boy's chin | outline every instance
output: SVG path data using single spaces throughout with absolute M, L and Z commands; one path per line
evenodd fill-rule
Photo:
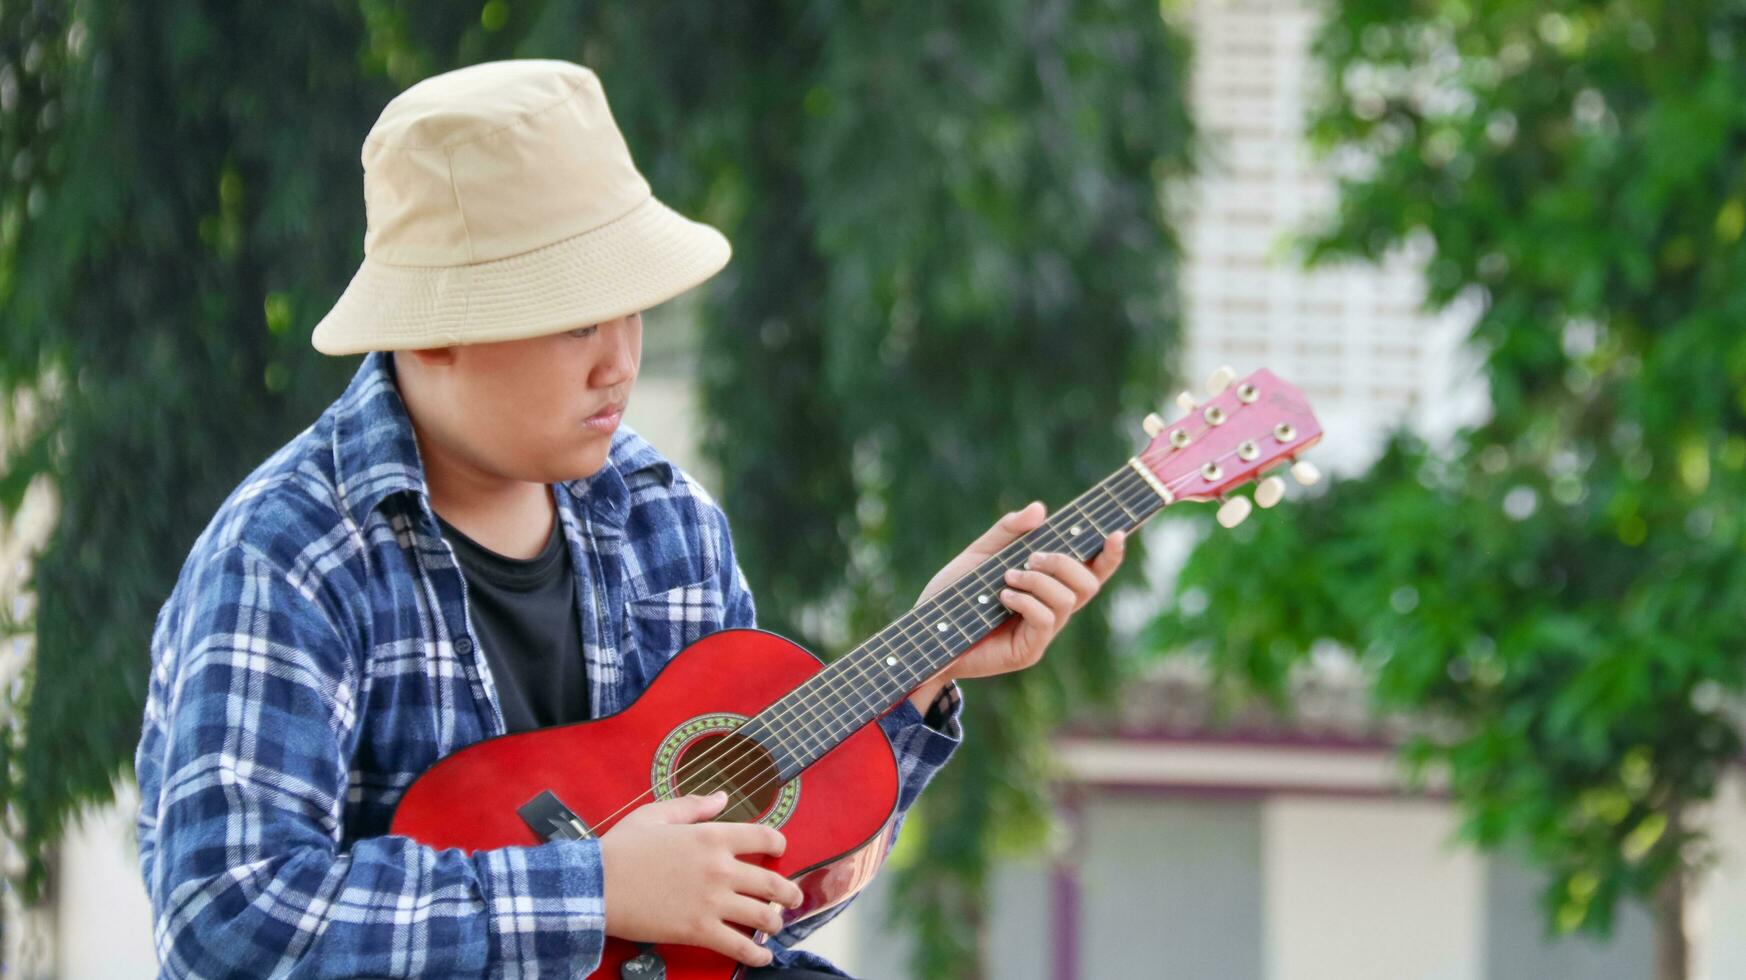
M 604 449 L 599 451 L 585 450 L 570 457 L 550 476 L 543 482 L 554 483 L 585 479 L 596 475 L 607 464 L 608 454 Z

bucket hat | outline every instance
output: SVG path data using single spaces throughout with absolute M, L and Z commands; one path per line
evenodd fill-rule
M 516 60 L 477 64 L 419 81 L 389 102 L 364 141 L 365 259 L 342 295 L 313 331 L 314 348 L 332 355 L 505 341 L 549 334 L 621 317 L 657 305 L 707 280 L 726 264 L 732 249 L 720 231 L 677 214 L 654 197 L 616 126 L 597 75 L 583 66 L 556 60 Z

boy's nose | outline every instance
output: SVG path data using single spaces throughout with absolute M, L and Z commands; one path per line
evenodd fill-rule
M 608 348 L 603 358 L 594 369 L 591 386 L 599 388 L 623 383 L 634 378 L 637 368 L 637 352 L 634 334 L 625 316 L 601 325 Z

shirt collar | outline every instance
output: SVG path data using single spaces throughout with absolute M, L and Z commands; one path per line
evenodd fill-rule
M 607 462 L 599 471 L 588 477 L 563 482 L 561 486 L 570 496 L 588 506 L 605 523 L 616 528 L 623 527 L 629 515 L 631 493 L 627 478 L 645 471 L 652 472 L 665 485 L 670 486 L 675 478 L 674 468 L 649 443 L 627 426 L 621 425 L 615 433 Z
M 361 526 L 381 502 L 396 492 L 410 491 L 422 498 L 428 496 L 423 468 L 409 415 L 398 391 L 391 353 L 375 352 L 367 354 L 347 388 L 334 405 L 333 448 L 340 499 L 354 522 Z M 675 477 L 673 466 L 641 436 L 622 424 L 615 434 L 606 465 L 597 474 L 561 484 L 573 497 L 600 510 L 601 516 L 620 526 L 628 509 L 629 493 L 624 479 L 640 471 L 653 471 L 663 483 L 670 486 Z
M 381 352 L 368 353 L 348 386 L 334 405 L 333 446 L 338 492 L 345 507 L 355 524 L 363 526 L 371 512 L 388 496 L 404 489 L 427 497 L 424 474 L 409 416 L 397 388 L 391 354 Z

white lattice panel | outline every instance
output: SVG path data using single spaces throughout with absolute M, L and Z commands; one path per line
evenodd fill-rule
M 1188 197 L 1183 232 L 1187 375 L 1195 383 L 1223 363 L 1243 372 L 1265 364 L 1300 385 L 1314 402 L 1329 434 L 1317 457 L 1341 469 L 1367 464 L 1386 429 L 1404 420 L 1435 437 L 1474 417 L 1484 398 L 1457 346 L 1473 315 L 1466 307 L 1432 317 L 1421 311 L 1423 256 L 1400 256 L 1383 268 L 1354 266 L 1305 272 L 1293 250 L 1293 238 L 1333 208 L 1334 183 L 1326 168 L 1314 162 L 1302 134 L 1312 78 L 1308 52 L 1317 16 L 1306 0 L 1198 0 L 1185 8 L 1195 44 L 1191 97 L 1202 140 L 1200 175 Z

